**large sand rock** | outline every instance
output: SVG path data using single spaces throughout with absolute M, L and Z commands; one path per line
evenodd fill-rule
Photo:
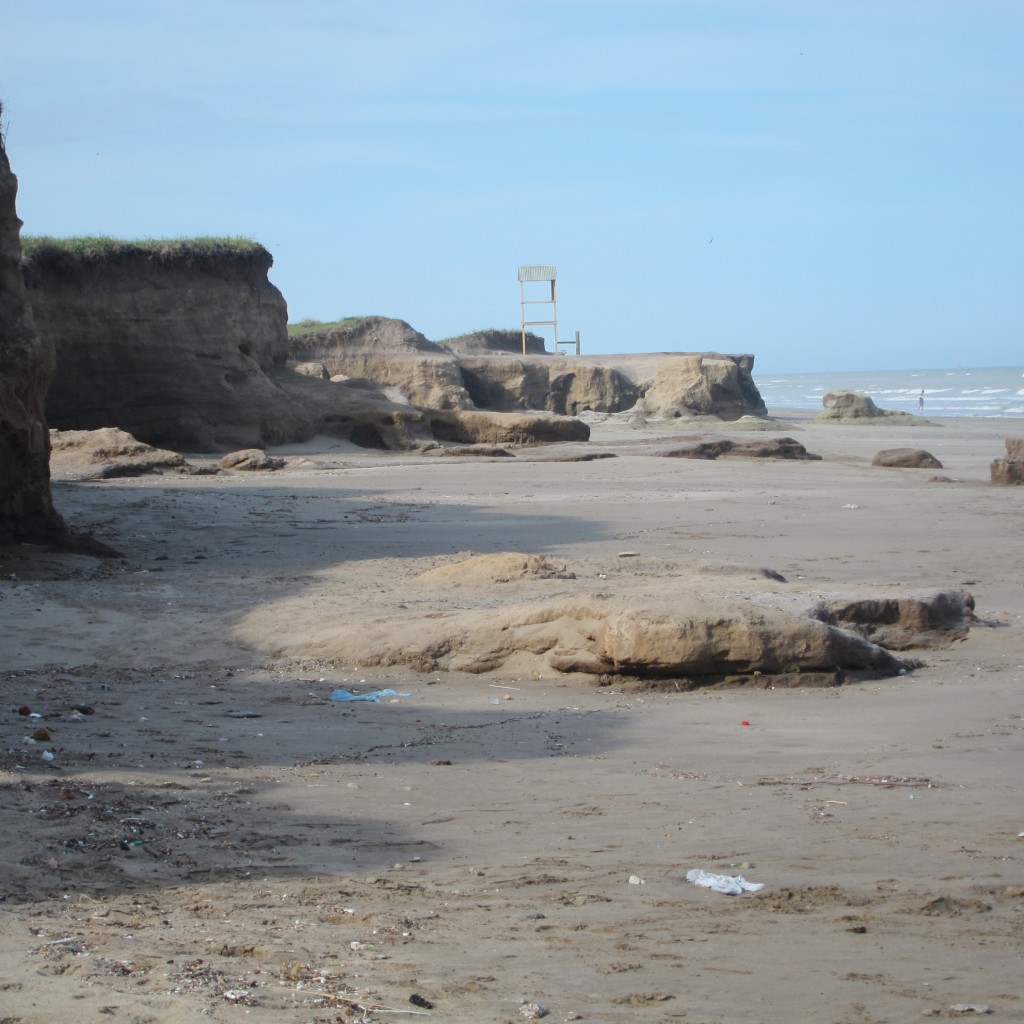
M 509 552 L 460 557 L 406 579 L 389 599 L 330 622 L 290 600 L 279 608 L 258 609 L 240 625 L 239 637 L 278 656 L 321 659 L 366 666 L 408 666 L 417 671 L 502 672 L 528 675 L 575 674 L 604 681 L 612 679 L 662 681 L 679 688 L 760 680 L 771 685 L 833 685 L 847 678 L 894 675 L 910 666 L 864 635 L 867 606 L 817 607 L 810 612 L 796 605 L 783 577 L 770 570 L 710 563 L 681 566 L 679 573 L 646 593 L 611 594 L 604 579 L 577 578 L 567 565 L 549 557 Z M 881 602 L 875 610 L 889 624 L 920 625 L 926 614 L 907 605 L 895 619 Z M 824 618 L 842 615 L 858 620 L 856 630 Z M 937 600 L 931 618 L 945 626 Z M 966 615 L 967 597 L 958 606 Z
M 894 675 L 907 667 L 895 656 L 861 636 L 812 619 L 769 608 L 757 608 L 706 596 L 700 599 L 681 596 L 671 611 L 641 606 L 625 608 L 615 601 L 541 601 L 479 611 L 458 611 L 405 622 L 397 632 L 392 619 L 325 625 L 293 638 L 274 652 L 279 655 L 323 658 L 368 666 L 406 665 L 423 673 L 442 670 L 481 673 L 503 669 L 673 680 L 683 687 L 754 675 L 773 676 L 778 683 L 837 681 L 845 672 Z
M 464 386 L 477 407 L 502 411 L 523 410 L 544 410 L 563 415 L 578 415 L 585 412 L 616 413 L 633 408 L 640 393 L 636 384 L 614 367 L 597 365 L 560 357 L 525 358 L 507 355 L 503 357 L 485 356 L 463 356 L 459 359 Z
M 730 421 L 746 416 L 766 416 L 766 409 L 752 377 L 753 357 L 698 353 L 661 353 L 625 356 L 511 356 L 507 354 L 460 357 L 465 387 L 477 406 L 498 409 L 542 409 L 569 416 L 583 413 L 628 414 L 633 418 L 652 420 L 709 417 Z
M 1024 484 L 1024 438 L 1008 438 L 1005 442 L 1007 453 L 1006 457 L 997 459 L 992 462 L 990 468 L 991 480 L 992 484 L 1004 486 Z
M 414 448 L 433 439 L 428 421 L 423 411 L 416 407 L 394 401 L 375 383 L 361 379 L 343 380 L 326 380 L 296 372 L 289 368 L 273 368 L 267 376 L 312 420 L 316 433 L 348 440 L 364 448 L 400 450 Z
M 181 454 L 167 450 L 158 449 L 139 441 L 126 432 L 116 428 L 102 428 L 92 431 L 81 430 L 67 431 L 51 430 L 51 471 L 55 479 L 74 480 L 93 480 L 158 473 L 168 470 L 187 473 L 194 471 Z
M 428 340 L 403 320 L 370 315 L 289 338 L 290 355 L 297 363 L 314 362 L 325 366 L 330 376 L 365 379 L 400 390 L 408 401 L 417 406 L 441 409 L 473 408 L 473 403 L 464 387 L 457 360 L 452 353 Z
M 678 418 L 682 416 L 708 415 L 732 421 L 746 415 L 765 416 L 767 411 L 752 378 L 753 356 L 725 356 L 713 353 L 665 355 L 658 366 L 654 379 L 645 390 L 638 407 L 647 416 L 653 418 Z
M 20 221 L 16 212 L 17 179 L 12 172 L 4 146 L 3 128 L 0 124 L 0 543 L 54 541 L 64 537 L 64 524 L 53 507 L 49 471 L 49 435 L 43 409 L 53 367 L 53 347 L 35 328 L 21 272 Z
M 538 443 L 589 440 L 590 427 L 577 418 L 537 413 L 501 413 L 476 410 L 455 411 L 429 410 L 428 416 L 431 432 L 436 439 L 462 444 L 513 445 L 529 445 Z
M 923 419 L 902 411 L 885 410 L 877 406 L 871 397 L 861 392 L 850 390 L 839 390 L 827 393 L 822 400 L 823 410 L 815 419 L 821 422 L 878 422 L 895 420 L 908 423 L 925 423 Z

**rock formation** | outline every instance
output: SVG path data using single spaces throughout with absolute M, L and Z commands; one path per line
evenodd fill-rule
M 387 387 L 398 389 L 409 403 L 425 408 L 448 409 L 473 408 L 474 404 L 463 386 L 458 364 L 452 353 L 428 340 L 404 321 L 378 316 L 371 316 L 345 321 L 317 330 L 292 336 L 289 341 L 290 355 L 298 363 L 321 363 L 331 377 L 366 379 Z
M 581 423 L 537 416 L 529 419 L 476 412 L 463 424 L 457 411 L 473 408 L 454 358 L 399 321 L 370 318 L 353 335 L 345 379 L 324 379 L 340 367 L 330 356 L 331 339 L 309 342 L 311 358 L 288 367 L 287 313 L 283 298 L 267 277 L 272 257 L 261 245 L 230 240 L 126 243 L 108 239 L 55 241 L 40 239 L 31 243 L 24 263 L 25 281 L 43 336 L 56 347 L 56 373 L 46 406 L 53 424 L 64 429 L 120 428 L 146 444 L 197 452 L 244 448 L 306 440 L 318 433 L 345 438 L 364 447 L 406 449 L 434 441 L 435 422 L 442 438 L 464 442 L 513 443 L 585 439 L 590 431 Z M 409 395 L 442 411 L 435 421 L 409 402 Z
M 691 437 L 651 453 L 664 457 L 712 460 L 722 457 L 765 458 L 810 461 L 821 461 L 821 456 L 807 451 L 804 445 L 790 437 L 741 439 L 706 437 Z
M 444 345 L 434 345 L 403 321 L 369 316 L 294 334 L 289 345 L 294 362 L 323 364 L 332 376 L 367 378 L 400 392 L 403 398 L 416 405 L 435 408 L 504 411 L 544 411 L 573 417 L 585 412 L 615 414 L 631 411 L 634 417 L 655 419 L 706 416 L 732 421 L 744 415 L 765 416 L 767 411 L 752 378 L 753 357 L 695 353 L 666 353 L 638 356 L 566 356 L 545 354 L 542 339 L 528 334 L 528 354 L 522 353 L 520 332 L 489 330 L 445 340 Z
M 186 473 L 196 472 L 179 453 L 155 448 L 139 441 L 126 432 L 116 428 L 101 428 L 96 430 L 50 431 L 51 447 L 51 471 L 54 479 L 73 480 L 95 480 L 172 471 Z
M 860 595 L 824 600 L 808 612 L 780 574 L 769 569 L 714 563 L 687 564 L 646 594 L 615 595 L 555 558 L 512 552 L 462 557 L 432 568 L 403 583 L 394 608 L 378 605 L 374 613 L 331 620 L 297 613 L 289 604 L 272 645 L 275 656 L 314 658 L 367 666 L 408 666 L 418 671 L 509 672 L 528 674 L 575 674 L 601 682 L 633 680 L 685 689 L 708 685 L 832 686 L 845 680 L 896 675 L 914 666 L 891 653 L 888 642 L 901 649 L 945 643 L 965 634 L 974 602 L 966 592 L 935 592 L 918 595 Z M 266 650 L 265 614 L 240 628 L 248 640 Z M 443 607 L 430 597 L 439 590 L 458 590 Z M 394 614 L 402 614 L 403 630 L 394 630 Z
M 646 416 L 652 418 L 677 418 L 681 416 L 712 415 L 725 420 L 734 420 L 746 415 L 765 416 L 767 411 L 752 378 L 753 356 L 725 356 L 713 353 L 699 354 L 679 354 L 661 359 L 653 380 L 645 390 L 638 405 Z
M 905 412 L 880 409 L 869 396 L 860 392 L 849 390 L 841 390 L 827 393 L 822 399 L 823 411 L 815 419 L 821 422 L 848 422 L 855 421 L 876 422 L 885 420 L 890 422 L 894 419 L 910 423 L 925 422 L 921 418 Z
M 563 416 L 523 413 L 496 413 L 485 411 L 454 411 L 430 410 L 427 414 L 432 435 L 438 440 L 464 444 L 507 445 L 526 445 L 541 442 L 572 441 L 587 441 L 590 435 L 590 427 L 579 419 Z
M 679 596 L 672 611 L 645 607 L 622 607 L 620 602 L 559 600 L 531 602 L 482 611 L 457 611 L 405 623 L 401 636 L 397 636 L 389 619 L 348 624 L 323 624 L 315 637 L 275 650 L 276 655 L 313 656 L 368 666 L 406 665 L 424 673 L 442 670 L 482 673 L 516 666 L 535 665 L 542 671 L 653 680 L 672 679 L 681 689 L 750 677 L 771 676 L 771 685 L 832 685 L 846 674 L 895 675 L 907 665 L 881 647 L 856 634 L 810 618 L 708 597 Z
M 246 449 L 226 454 L 220 459 L 218 464 L 221 469 L 240 471 L 273 471 L 285 467 L 285 459 L 269 456 L 261 449 L 255 449 Z
M 63 429 L 91 429 L 116 425 L 146 443 L 183 450 L 208 451 L 311 438 L 314 422 L 268 379 L 267 370 L 284 365 L 287 312 L 283 297 L 266 277 L 273 258 L 256 243 L 119 243 L 104 239 L 91 246 L 35 240 L 26 250 L 25 277 L 38 329 L 55 350 L 57 369 L 45 408 L 51 425 Z
M 905 650 L 918 648 L 946 646 L 965 637 L 974 618 L 975 601 L 972 595 L 964 590 L 937 590 L 919 594 L 846 597 L 826 599 L 812 610 L 812 616 L 827 623 L 858 632 L 873 642 L 890 650 Z
M 57 541 L 64 537 L 64 523 L 53 507 L 49 470 L 49 436 L 44 413 L 45 398 L 53 368 L 53 346 L 35 330 L 21 272 L 20 221 L 16 212 L 17 180 L 12 172 L 4 145 L 4 127 L 0 120 L 0 543 Z
M 1007 453 L 1006 457 L 996 459 L 990 465 L 991 482 L 996 485 L 1019 485 L 1024 484 L 1024 438 L 1008 438 L 1005 442 Z
M 872 459 L 872 465 L 877 467 L 896 468 L 916 468 L 939 469 L 943 468 L 942 463 L 932 454 L 922 449 L 902 448 L 881 450 Z

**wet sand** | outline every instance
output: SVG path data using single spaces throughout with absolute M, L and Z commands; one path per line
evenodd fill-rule
M 596 425 L 590 447 L 620 453 L 594 462 L 548 462 L 558 445 L 504 459 L 442 458 L 362 451 L 326 438 L 274 451 L 288 460 L 281 472 L 55 483 L 55 502 L 72 526 L 91 530 L 126 555 L 119 561 L 19 550 L 0 557 L 0 648 L 5 700 L 0 712 L 0 803 L 8 832 L 0 857 L 0 1019 L 28 1024 L 63 1019 L 313 1021 L 405 1019 L 415 1011 L 458 1024 L 522 1020 L 535 1002 L 555 1021 L 890 1021 L 992 1010 L 996 1020 L 1024 1020 L 1020 981 L 1024 963 L 1024 700 L 1022 488 L 991 488 L 987 469 L 1021 421 L 943 420 L 932 426 L 821 425 L 795 413 L 776 426 L 824 458 L 818 462 L 658 459 L 637 451 L 668 431 Z M 678 583 L 678 566 L 704 561 L 775 570 L 797 601 L 860 587 L 966 587 L 975 597 L 977 618 L 966 641 L 912 654 L 924 664 L 907 676 L 827 689 L 743 689 L 673 693 L 603 685 L 521 667 L 480 675 L 372 669 L 293 654 L 308 623 L 348 623 L 386 612 L 398 636 L 414 620 L 469 605 L 497 608 L 517 595 L 515 582 L 484 592 L 410 587 L 417 575 L 478 552 L 542 553 L 576 574 L 549 584 L 566 596 L 599 586 L 625 603 Z M 764 882 L 764 890 L 733 897 L 688 885 L 685 872 L 698 867 Z M 944 463 L 942 472 L 871 468 L 877 450 L 923 446 Z M 410 694 L 376 702 L 332 703 L 337 688 Z

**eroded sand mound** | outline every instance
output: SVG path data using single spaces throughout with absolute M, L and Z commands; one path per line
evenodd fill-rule
M 310 657 L 371 666 L 406 666 L 421 672 L 446 671 L 478 673 L 497 671 L 579 673 L 591 676 L 673 680 L 680 688 L 742 679 L 738 677 L 771 676 L 774 685 L 835 683 L 848 672 L 892 676 L 909 667 L 889 652 L 854 633 L 773 608 L 757 608 L 724 599 L 678 595 L 670 609 L 638 605 L 629 608 L 609 599 L 537 601 L 483 610 L 456 611 L 406 620 L 397 634 L 393 616 L 356 623 L 323 624 L 302 635 L 295 634 L 274 652 L 277 656 Z
M 891 677 L 917 665 L 891 652 L 945 646 L 965 636 L 973 620 L 973 597 L 965 590 L 941 590 L 904 594 L 868 587 L 855 593 L 822 595 L 808 608 L 803 594 L 775 570 L 700 558 L 629 571 L 606 564 L 569 566 L 536 554 L 508 551 L 463 557 L 380 588 L 380 596 L 339 618 L 308 614 L 301 596 L 248 615 L 240 626 L 241 639 L 275 656 L 374 667 L 403 666 L 419 672 L 508 673 L 534 677 L 571 676 L 603 682 L 632 680 L 684 689 L 710 685 L 827 686 L 853 679 Z M 268 636 L 280 637 L 268 648 Z

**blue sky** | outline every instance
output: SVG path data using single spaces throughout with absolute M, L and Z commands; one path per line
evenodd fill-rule
M 558 264 L 560 334 L 582 331 L 584 352 L 688 351 L 752 352 L 762 372 L 1024 364 L 1021 246 L 1024 241 L 1024 3 L 1015 0 L 176 0 L 3 0 L 0 88 L 25 234 L 138 236 L 244 235 L 266 244 L 293 320 L 377 313 L 402 318 L 434 340 L 486 326 L 519 327 L 519 263 Z

